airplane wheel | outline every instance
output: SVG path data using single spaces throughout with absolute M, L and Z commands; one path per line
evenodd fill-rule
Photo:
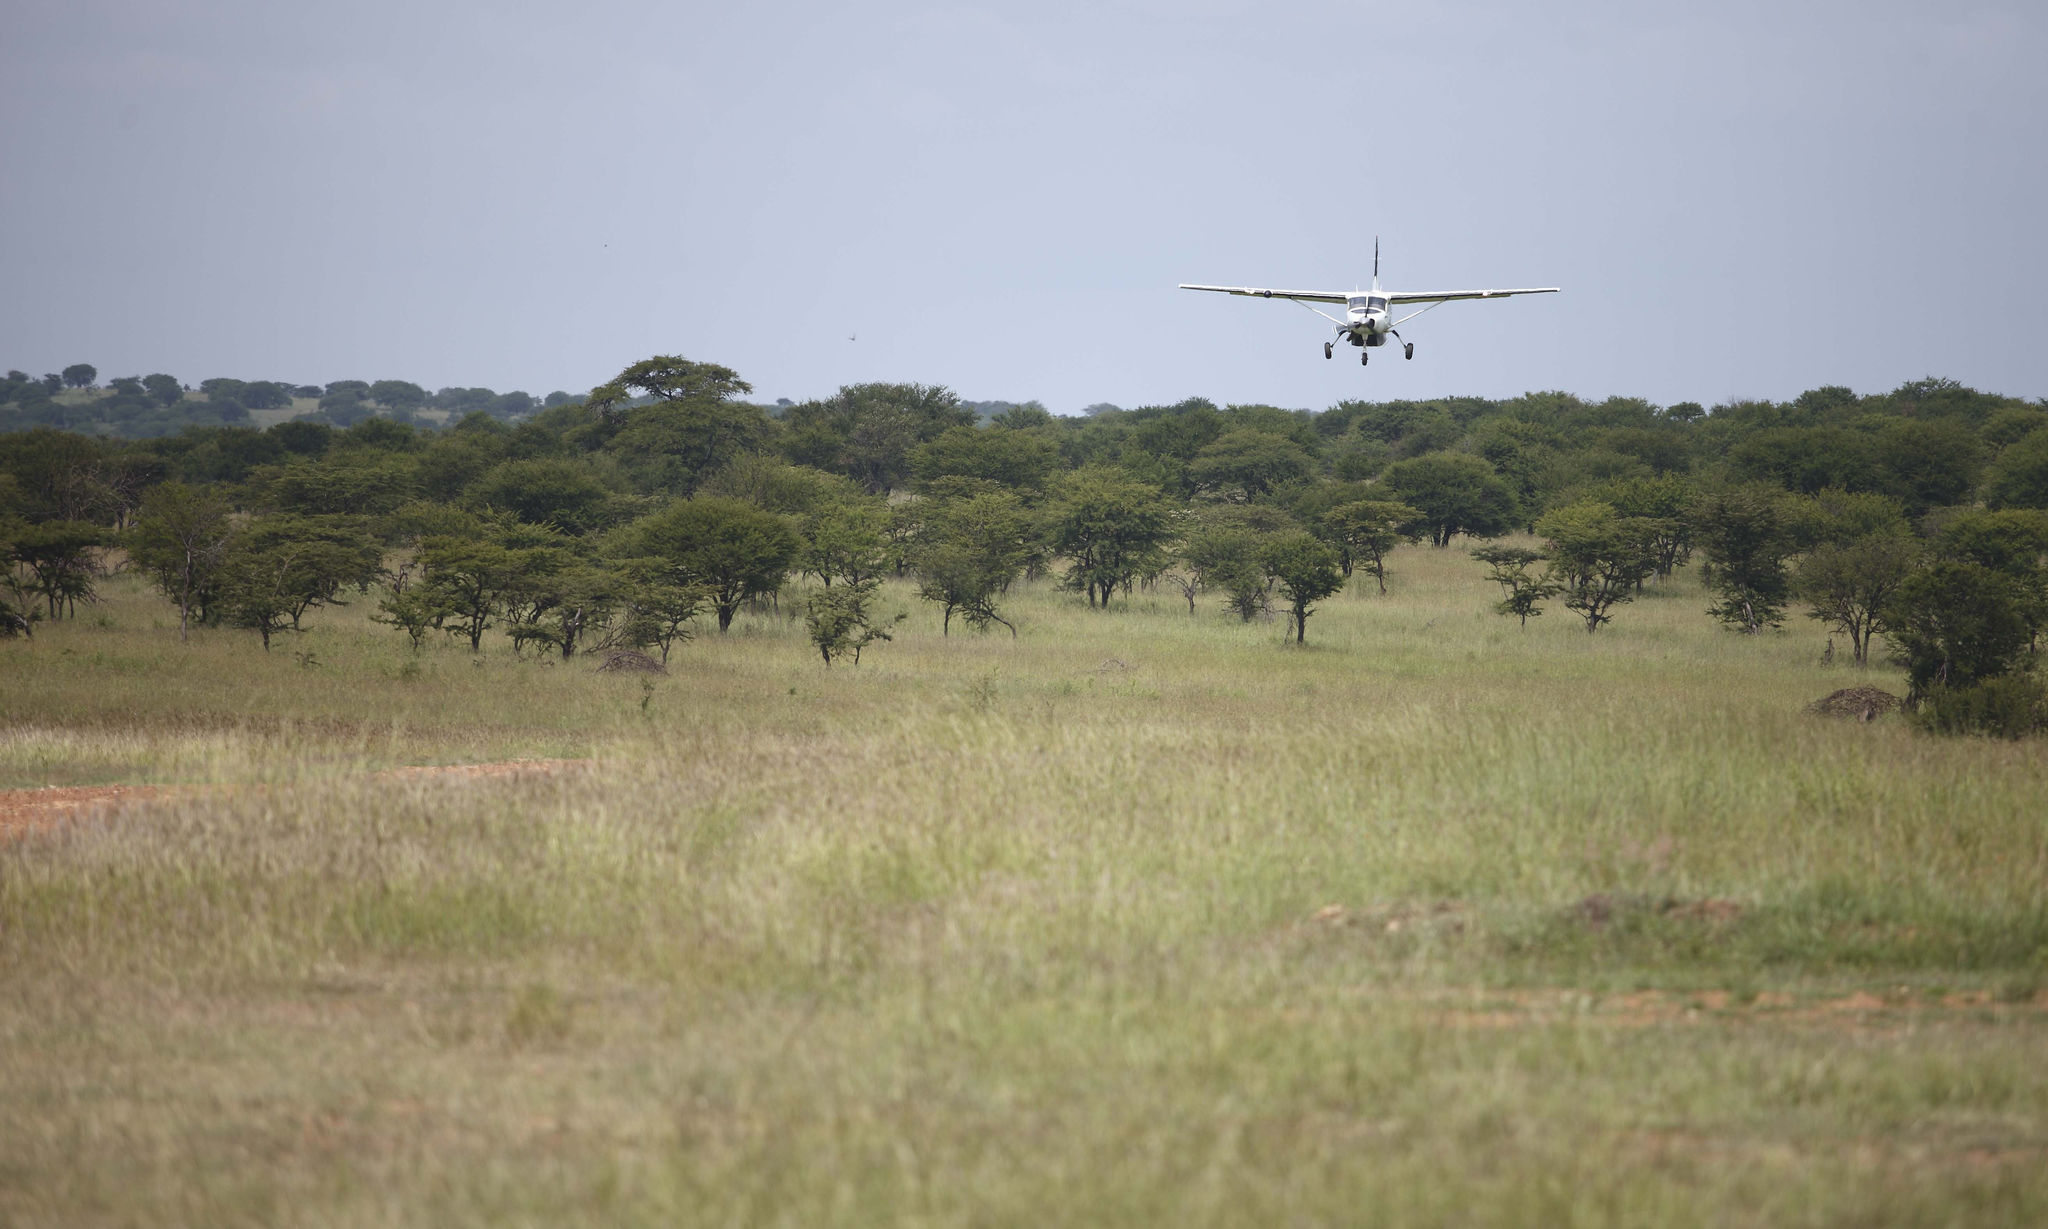
M 1362 350 L 1361 355 L 1361 365 L 1364 366 L 1369 364 L 1369 350 Z
M 1324 348 L 1325 357 L 1327 361 L 1332 357 L 1333 349 L 1333 343 L 1325 341 Z
M 1404 357 L 1408 360 L 1412 360 L 1414 351 L 1414 347 L 1413 343 L 1405 343 L 1405 352 Z

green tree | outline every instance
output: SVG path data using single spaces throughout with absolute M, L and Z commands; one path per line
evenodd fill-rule
M 1985 474 L 1982 490 L 1983 501 L 1992 509 L 2048 509 L 2048 427 L 2033 432 L 2005 448 Z
M 625 528 L 625 554 L 666 560 L 674 583 L 703 586 L 716 612 L 721 633 L 727 631 L 739 606 L 749 598 L 777 592 L 797 558 L 800 544 L 786 517 L 734 499 L 708 496 L 677 501 Z
M 887 503 L 864 495 L 829 500 L 799 520 L 801 544 L 798 566 L 829 587 L 837 581 L 856 583 L 881 574 L 889 565 L 892 554 L 890 538 L 891 513 Z
M 408 635 L 413 652 L 421 650 L 427 631 L 440 627 L 453 612 L 444 601 L 439 591 L 422 583 L 402 586 L 396 586 L 378 602 L 378 614 L 371 616 L 373 621 L 404 631 Z
M 155 373 L 143 377 L 142 383 L 147 394 L 165 407 L 171 406 L 183 399 L 184 391 L 180 382 L 173 376 L 162 373 Z
M 1880 479 L 1873 442 L 1861 433 L 1839 427 L 1793 427 L 1769 427 L 1752 432 L 1729 449 L 1728 456 L 1735 469 L 1752 482 L 1771 484 L 1796 493 L 1811 495 L 1831 486 L 1857 491 L 1872 489 Z
M 199 387 L 201 393 L 213 402 L 231 402 L 240 403 L 240 398 L 246 386 L 246 381 L 224 377 L 216 377 L 202 380 Z
M 1498 614 L 1516 616 L 1524 629 L 1529 617 L 1542 615 L 1541 603 L 1562 591 L 1563 585 L 1549 574 L 1531 576 L 1528 571 L 1529 567 L 1548 558 L 1544 552 L 1518 547 L 1490 546 L 1470 550 L 1471 557 L 1489 565 L 1489 578 L 1501 586 L 1504 599 L 1493 607 Z
M 1399 542 L 1414 536 L 1410 527 L 1423 522 L 1423 515 L 1418 509 L 1400 502 L 1380 500 L 1363 500 L 1340 505 L 1330 510 L 1325 519 L 1334 537 L 1376 579 L 1380 594 L 1386 594 L 1386 558 Z
M 65 367 L 61 374 L 64 384 L 75 389 L 85 389 L 93 386 L 98 376 L 96 368 L 89 364 L 80 363 Z
M 1314 461 L 1300 445 L 1288 437 L 1253 429 L 1230 430 L 1202 448 L 1188 467 L 1188 476 L 1196 489 L 1233 502 L 1252 502 L 1270 494 L 1279 486 L 1305 478 L 1313 471 Z
M 1453 536 L 1496 537 L 1516 524 L 1517 502 L 1514 492 L 1486 460 L 1465 454 L 1434 453 L 1399 462 L 1389 467 L 1383 480 L 1404 502 L 1418 509 L 1434 546 L 1445 547 Z
M 973 427 L 977 415 L 948 388 L 913 384 L 870 383 L 844 386 L 831 398 L 788 407 L 783 416 L 786 429 L 784 446 L 793 462 L 847 475 L 872 494 L 882 494 L 901 485 L 911 471 L 911 454 L 920 444 L 932 441 L 951 427 Z
M 14 480 L 12 474 L 0 473 L 0 638 L 33 637 L 33 624 L 43 618 L 39 602 L 39 588 L 33 571 L 20 561 L 14 546 L 21 534 L 29 529 L 29 524 L 14 513 L 19 501 L 14 495 Z
M 1109 466 L 1088 466 L 1068 473 L 1058 485 L 1049 517 L 1050 537 L 1055 550 L 1070 560 L 1067 586 L 1087 593 L 1090 606 L 1106 609 L 1114 592 L 1165 563 L 1163 547 L 1171 532 L 1170 510 L 1160 490 Z
M 1687 518 L 1694 491 L 1688 480 L 1675 474 L 1664 474 L 1654 478 L 1621 480 L 1597 487 L 1591 494 L 1612 504 L 1621 516 L 1642 522 L 1650 533 L 1655 575 L 1659 580 L 1668 579 L 1677 568 L 1689 562 L 1694 547 L 1693 530 Z
M 525 523 L 550 526 L 571 533 L 582 533 L 606 526 L 614 499 L 601 481 L 582 463 L 562 458 L 535 458 L 502 461 L 471 483 L 464 495 L 471 504 L 508 511 Z
M 221 572 L 221 608 L 227 624 L 259 632 L 263 649 L 267 652 L 273 635 L 293 627 L 298 594 L 295 575 L 300 545 L 287 541 L 257 547 L 242 536 L 232 544 L 223 561 Z
M 421 542 L 420 552 L 422 598 L 441 612 L 441 626 L 452 634 L 466 636 L 472 653 L 480 651 L 482 635 L 492 625 L 502 606 L 503 597 L 515 580 L 514 560 L 510 551 L 495 542 L 434 536 Z
M 585 403 L 586 412 L 616 429 L 604 446 L 634 478 L 639 489 L 694 494 L 714 472 L 768 441 L 772 425 L 762 409 L 737 399 L 752 387 L 728 367 L 669 356 L 657 356 L 629 366 L 610 382 L 593 390 Z M 652 404 L 633 405 L 635 397 L 652 398 Z
M 542 543 L 511 550 L 511 577 L 503 597 L 510 632 L 516 649 L 531 641 L 558 650 L 563 660 L 572 657 L 587 632 L 609 625 L 627 584 L 620 572 L 577 557 L 565 543 Z
M 18 525 L 11 537 L 11 561 L 24 567 L 32 579 L 30 590 L 42 597 L 49 619 L 55 620 L 74 613 L 77 601 L 95 601 L 95 580 L 99 572 L 98 549 L 107 544 L 110 535 L 98 525 L 79 521 L 60 520 Z M 0 554 L 0 562 L 10 561 Z
M 1016 495 L 1000 488 L 957 501 L 946 501 L 927 517 L 911 560 L 920 577 L 920 597 L 942 606 L 942 635 L 949 635 L 951 618 L 957 611 L 975 630 L 986 630 L 990 623 L 1000 623 L 1016 635 L 1016 627 L 999 613 L 995 603 L 1022 571 L 1034 548 L 1035 527 L 1030 513 Z
M 300 631 L 303 615 L 315 605 L 339 605 L 342 589 L 352 586 L 363 592 L 381 575 L 382 551 L 361 519 L 348 517 L 301 517 L 291 515 L 258 518 L 244 525 L 222 571 L 225 577 L 239 585 L 243 599 L 260 592 L 262 601 L 279 600 L 291 630 Z M 253 588 L 240 584 L 236 574 L 246 571 L 260 577 Z
M 1707 613 L 1750 634 L 1780 625 L 1790 586 L 1786 562 L 1795 549 L 1790 508 L 1782 492 L 1763 483 L 1708 491 L 1695 500 L 1690 517 L 1699 546 L 1708 559 L 1704 578 L 1720 599 Z
M 701 611 L 708 594 L 702 586 L 676 581 L 674 568 L 664 559 L 637 558 L 620 561 L 618 568 L 623 581 L 620 592 L 624 616 L 617 630 L 620 640 L 637 648 L 658 647 L 662 663 L 666 665 L 673 645 L 693 638 L 691 623 Z
M 1635 519 L 1622 517 L 1610 504 L 1596 500 L 1582 500 L 1551 511 L 1537 522 L 1536 531 L 1546 539 L 1550 560 L 1549 579 L 1559 584 L 1565 606 L 1582 616 L 1590 634 L 1612 619 L 1612 607 L 1632 600 L 1644 579 L 1654 570 L 1651 527 Z
M 1956 517 L 1940 528 L 1934 546 L 1943 558 L 1979 564 L 2005 575 L 2015 586 L 2029 634 L 2030 649 L 2048 618 L 2048 511 L 2029 509 L 2007 509 L 1992 511 L 1974 510 Z
M 155 580 L 164 593 L 180 607 L 180 641 L 188 639 L 192 612 L 206 606 L 235 530 L 227 503 L 212 491 L 195 489 L 178 482 L 166 482 L 152 489 L 142 503 L 127 543 L 132 560 Z
M 365 448 L 348 448 L 315 458 L 294 458 L 282 467 L 266 467 L 251 476 L 254 500 L 277 511 L 313 515 L 381 515 L 393 512 L 419 494 L 418 463 L 412 456 Z
M 1963 688 L 2007 674 L 2021 663 L 2029 637 L 2017 587 L 2009 577 L 1979 564 L 1941 559 L 1911 575 L 1897 590 L 1882 616 L 1895 655 L 1909 672 L 1909 700 L 1917 705 L 1938 689 Z
M 945 477 L 979 478 L 1021 491 L 1036 492 L 1042 490 L 1060 461 L 1056 444 L 1036 431 L 1016 429 L 953 427 L 913 449 L 910 458 L 911 472 L 924 487 Z
M 1292 530 L 1277 535 L 1266 544 L 1263 562 L 1268 573 L 1274 577 L 1281 594 L 1289 603 L 1297 643 L 1304 642 L 1306 620 L 1313 611 L 1313 605 L 1341 590 L 1345 579 L 1340 567 L 1337 551 L 1305 530 Z
M 806 621 L 810 638 L 828 667 L 837 659 L 849 655 L 857 667 L 863 650 L 874 642 L 893 640 L 885 624 L 877 625 L 871 606 L 880 581 L 876 577 L 819 590 L 807 602 Z M 900 622 L 905 616 L 900 613 L 892 622 Z
M 407 381 L 386 379 L 371 383 L 367 390 L 367 398 L 399 414 L 410 414 L 422 408 L 428 399 L 428 394 L 420 385 Z
M 1875 456 L 1882 488 L 1902 501 L 1909 515 L 1918 516 L 1931 507 L 1960 504 L 1975 487 L 1982 465 L 1982 448 L 1975 431 L 1962 421 L 1901 418 L 1887 423 L 1876 436 Z
M 1247 623 L 1269 607 L 1270 579 L 1264 567 L 1264 548 L 1268 535 L 1244 526 L 1211 523 L 1194 526 L 1177 547 L 1177 557 L 1192 583 L 1182 588 L 1193 614 L 1195 593 L 1203 590 L 1223 593 L 1223 605 Z
M 247 409 L 277 409 L 289 406 L 293 395 L 292 387 L 278 381 L 249 381 L 242 389 L 236 400 Z
M 1793 577 L 1792 593 L 1809 605 L 1809 616 L 1846 634 L 1851 639 L 1854 663 L 1866 666 L 1871 635 L 1882 629 L 1882 618 L 1894 595 L 1915 570 L 1921 552 L 1917 542 L 1901 528 L 1869 534 L 1846 542 L 1828 541 L 1818 545 L 1800 560 Z

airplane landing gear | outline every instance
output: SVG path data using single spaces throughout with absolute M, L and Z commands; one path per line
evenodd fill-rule
M 1323 346 L 1325 359 L 1327 360 L 1331 358 L 1333 353 L 1333 342 L 1326 341 Z
M 1408 360 L 1412 360 L 1414 351 L 1414 347 L 1413 343 L 1404 343 L 1404 358 Z
M 1369 350 L 1361 350 L 1361 365 L 1364 366 L 1369 364 Z

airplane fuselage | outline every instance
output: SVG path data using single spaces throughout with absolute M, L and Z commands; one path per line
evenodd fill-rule
M 1383 346 L 1392 327 L 1392 320 L 1387 297 L 1375 287 L 1373 291 L 1353 293 L 1347 297 L 1345 331 L 1350 334 L 1350 345 Z

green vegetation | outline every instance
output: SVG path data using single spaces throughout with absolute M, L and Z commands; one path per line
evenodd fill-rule
M 162 787 L 106 814 L 0 793 L 0 1219 L 12 1223 L 757 1223 L 2016 1224 L 2048 1220 L 2048 779 L 2038 641 L 2048 610 L 2048 513 L 2026 494 L 2042 409 L 1929 380 L 1874 398 L 1821 389 L 1784 405 L 1675 406 L 1537 393 L 1508 402 L 1346 403 L 1317 414 L 1193 401 L 1061 421 L 1028 404 L 985 414 L 941 387 L 878 383 L 770 411 L 729 368 L 658 355 L 580 400 L 423 426 L 436 395 L 396 380 L 286 388 L 324 418 L 124 440 L 35 426 L 0 437 L 0 787 Z M 1854 681 L 1907 691 L 1913 712 L 1838 722 L 1807 707 L 1852 679 L 1818 650 L 1825 633 L 1848 636 Z M 544 760 L 525 772 L 414 773 L 408 768 Z M 163 398 L 153 378 L 116 379 L 102 398 Z M 1553 596 L 1581 619 L 1529 619 Z
M 434 637 L 416 654 L 358 604 L 310 608 L 297 655 L 254 653 L 254 634 L 200 624 L 181 647 L 174 610 L 133 573 L 107 578 L 92 613 L 0 647 L 0 785 L 161 782 L 219 786 L 0 844 L 0 1210 L 11 1222 L 344 1220 L 599 1223 L 952 1219 L 1223 1223 L 1348 1220 L 1368 1200 L 1393 1224 L 2029 1223 L 2044 1209 L 2048 932 L 2039 753 L 1995 739 L 1931 739 L 1894 720 L 1833 723 L 1801 710 L 1840 679 L 1796 641 L 1719 632 L 1691 571 L 1648 591 L 1600 635 L 1493 617 L 1494 588 L 1463 553 L 1419 550 L 1383 598 L 1368 585 L 1325 600 L 1305 651 L 1282 646 L 1281 630 L 1140 588 L 1112 619 L 1047 580 L 1016 585 L 1006 608 L 1022 635 L 948 637 L 908 582 L 885 582 L 878 606 L 908 614 L 885 653 L 826 670 L 799 620 L 765 609 L 673 653 L 670 678 L 617 677 Z M 575 757 L 587 764 L 529 778 L 372 778 L 374 768 L 515 757 Z

